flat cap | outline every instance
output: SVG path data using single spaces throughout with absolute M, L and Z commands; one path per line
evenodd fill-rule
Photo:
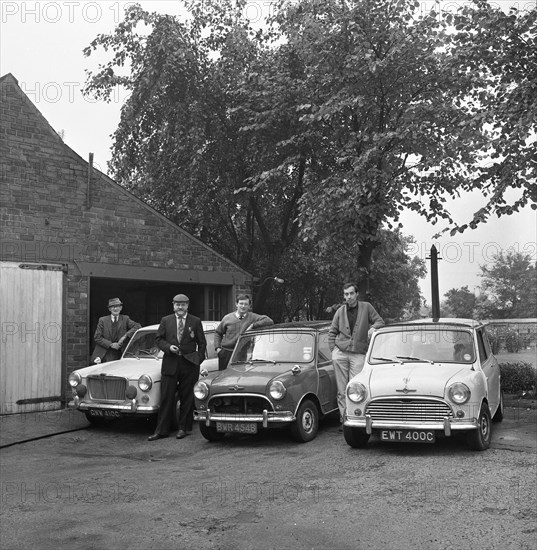
M 189 303 L 189 298 L 184 294 L 179 294 L 175 296 L 174 295 L 173 302 L 181 303 Z

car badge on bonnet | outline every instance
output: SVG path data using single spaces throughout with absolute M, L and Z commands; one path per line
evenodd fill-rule
M 403 382 L 405 383 L 405 387 L 402 389 L 397 389 L 394 391 L 404 393 L 405 395 L 409 393 L 415 392 L 418 390 L 412 389 L 408 389 L 407 387 L 409 380 L 410 382 L 410 377 L 405 377 L 407 378 L 403 378 Z

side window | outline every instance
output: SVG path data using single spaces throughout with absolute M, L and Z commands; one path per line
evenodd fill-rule
M 478 330 L 476 333 L 478 346 L 479 354 L 481 362 L 485 362 L 487 360 L 488 356 L 487 350 L 485 346 L 482 330 Z
M 205 333 L 205 335 L 207 343 L 207 349 L 206 354 L 208 359 L 211 359 L 216 357 L 216 352 L 214 348 L 214 341 L 215 333 L 213 332 L 207 332 L 209 333 Z
M 492 355 L 492 348 L 490 342 L 488 338 L 488 335 L 484 329 L 481 333 L 483 337 L 484 347 L 485 345 L 485 351 L 487 355 L 487 357 L 491 357 L 489 356 Z
M 328 343 L 328 332 L 324 332 L 318 335 L 318 358 L 319 362 L 325 362 L 331 360 L 331 354 Z

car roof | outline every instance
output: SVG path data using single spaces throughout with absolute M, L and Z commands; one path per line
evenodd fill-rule
M 292 322 L 280 323 L 272 325 L 260 327 L 255 331 L 264 331 L 292 329 L 298 330 L 302 329 L 311 331 L 312 330 L 319 330 L 330 327 L 330 321 L 314 320 L 316 321 L 296 321 Z
M 205 332 L 212 330 L 215 330 L 218 325 L 219 325 L 220 321 L 202 321 L 203 328 Z M 144 326 L 137 330 L 142 330 L 155 331 L 159 328 L 159 324 L 154 324 L 152 325 Z
M 382 330 L 384 328 L 389 329 L 393 327 L 406 327 L 413 326 L 411 327 L 421 326 L 429 328 L 440 326 L 446 327 L 447 326 L 474 329 L 484 325 L 481 321 L 463 318 L 428 318 L 426 319 L 418 319 L 411 321 L 391 324 L 378 330 Z

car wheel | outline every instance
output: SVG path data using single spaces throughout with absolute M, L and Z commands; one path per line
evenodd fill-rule
M 200 431 L 202 435 L 206 440 L 211 441 L 217 441 L 221 440 L 225 437 L 225 433 L 217 432 L 216 428 L 207 426 L 202 422 L 198 422 Z
M 354 428 L 346 426 L 343 426 L 343 432 L 345 440 L 350 447 L 355 448 L 363 448 L 367 445 L 370 435 L 366 433 L 365 429 L 358 428 Z
M 291 435 L 296 441 L 303 442 L 308 442 L 312 440 L 316 437 L 318 430 L 319 416 L 319 412 L 317 407 L 313 401 L 307 399 L 302 402 L 297 411 L 296 420 L 291 425 Z
M 482 403 L 478 419 L 478 428 L 469 432 L 467 436 L 467 442 L 470 449 L 480 451 L 488 449 L 491 441 L 491 417 L 488 405 Z
M 503 391 L 501 391 L 500 394 L 500 402 L 492 420 L 494 422 L 500 422 L 503 420 L 504 416 L 504 400 Z

